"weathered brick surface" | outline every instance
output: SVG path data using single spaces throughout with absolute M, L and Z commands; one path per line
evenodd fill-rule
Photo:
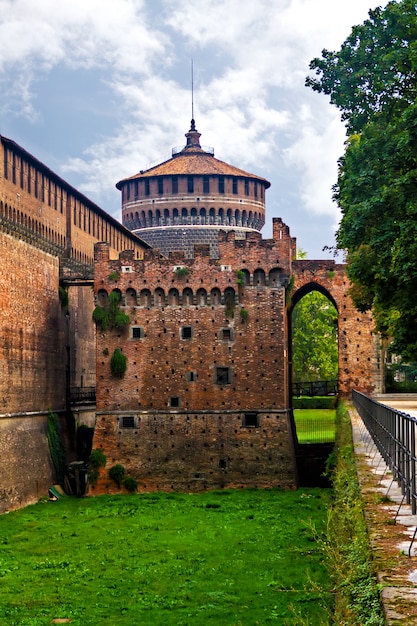
M 336 264 L 332 260 L 326 261 L 313 261 L 302 260 L 293 262 L 294 280 L 293 303 L 312 289 L 318 289 L 332 301 L 338 312 L 339 381 L 339 392 L 342 396 L 349 397 L 353 388 L 363 392 L 371 394 L 379 389 L 380 382 L 380 357 L 379 342 L 374 330 L 374 324 L 370 313 L 362 314 L 356 310 L 348 293 L 349 284 L 344 265 Z

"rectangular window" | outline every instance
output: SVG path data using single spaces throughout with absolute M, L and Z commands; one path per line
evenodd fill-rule
M 224 341 L 232 341 L 233 339 L 233 333 L 231 328 L 225 328 L 221 329 L 221 339 Z
M 224 180 L 224 176 L 219 176 L 218 183 L 218 192 L 223 194 L 225 191 Z
M 197 378 L 197 372 L 193 371 L 188 371 L 186 375 L 186 380 L 189 382 L 195 382 Z
M 135 199 L 136 201 L 139 197 L 139 183 L 137 179 L 134 184 L 135 192 Z
M 210 192 L 210 185 L 209 176 L 204 176 L 203 179 L 203 193 L 205 194 L 209 194 Z
M 31 193 L 31 167 L 28 163 L 27 172 L 27 190 L 30 195 Z
M 170 400 L 170 406 L 176 408 L 178 408 L 180 405 L 180 398 L 178 397 L 171 397 Z
M 24 188 L 24 162 L 22 158 L 21 162 L 20 175 L 20 186 L 23 190 Z
M 215 380 L 216 384 L 222 385 L 231 384 L 231 369 L 228 367 L 215 367 Z
M 4 150 L 4 175 L 7 180 L 8 178 L 8 151 L 6 147 Z
M 255 428 L 259 427 L 259 418 L 258 413 L 254 412 L 248 412 L 243 415 L 242 422 L 242 427 L 251 428 Z
M 132 339 L 141 339 L 145 337 L 145 335 L 143 327 L 139 326 L 132 326 L 131 329 L 131 335 Z
M 177 194 L 178 192 L 178 177 L 176 176 L 172 176 L 172 180 L 171 178 L 172 184 L 172 192 L 173 194 Z
M 233 194 L 237 194 L 238 192 L 238 179 L 234 177 L 232 181 L 232 190 Z
M 257 198 L 258 196 L 258 186 L 256 181 L 254 184 L 254 197 Z
M 122 416 L 121 420 L 120 420 L 119 424 L 121 428 L 134 428 L 136 427 L 135 422 L 135 417 L 133 416 Z
M 190 326 L 183 326 L 181 329 L 181 338 L 184 339 L 191 339 L 192 337 L 192 327 Z
M 187 179 L 187 189 L 188 193 L 194 193 L 194 177 L 192 176 L 188 176 Z
M 159 178 L 158 181 L 158 194 L 161 195 L 163 194 L 163 178 Z
M 149 179 L 145 179 L 145 195 L 148 196 L 150 195 L 150 183 Z
M 16 183 L 16 156 L 13 152 L 12 159 L 12 181 L 15 185 Z

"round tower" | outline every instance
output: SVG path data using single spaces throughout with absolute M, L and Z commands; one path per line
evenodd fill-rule
M 218 231 L 234 230 L 237 238 L 245 239 L 248 232 L 259 232 L 265 223 L 265 191 L 271 184 L 265 179 L 230 165 L 214 157 L 214 149 L 200 146 L 200 135 L 192 118 L 185 147 L 174 148 L 170 159 L 133 176 L 120 181 L 115 185 L 122 193 L 122 221 L 124 225 L 153 247 L 159 249 L 161 253 L 168 256 L 170 251 L 184 250 L 186 257 L 192 257 L 195 244 L 209 244 L 211 257 L 218 258 Z

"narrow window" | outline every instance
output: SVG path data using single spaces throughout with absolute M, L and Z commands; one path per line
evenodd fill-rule
M 220 459 L 219 462 L 219 469 L 223 470 L 227 470 L 228 464 L 227 459 Z
M 150 184 L 149 179 L 145 179 L 145 195 L 148 196 L 150 195 Z
M 191 339 L 192 337 L 192 327 L 190 326 L 183 326 L 181 329 L 181 338 L 184 339 Z
M 208 194 L 210 193 L 210 189 L 209 176 L 204 176 L 203 179 L 203 192 L 204 194 Z
M 197 373 L 194 371 L 188 371 L 186 375 L 186 380 L 189 382 L 195 382 L 197 378 Z
M 219 176 L 218 183 L 218 192 L 222 194 L 224 194 L 225 187 L 224 186 L 224 176 Z
M 164 179 L 160 178 L 158 180 L 158 194 L 161 195 L 163 194 L 163 180 Z
M 121 421 L 121 425 L 120 423 L 121 428 L 135 428 L 135 420 L 134 416 L 122 416 Z
M 144 338 L 145 335 L 143 327 L 139 326 L 132 326 L 131 329 L 132 335 L 131 333 L 132 339 L 140 339 Z
M 258 185 L 256 181 L 254 184 L 254 197 L 257 198 L 258 196 Z
M 237 194 L 238 192 L 238 179 L 234 177 L 232 183 L 232 190 L 233 194 Z
M 258 413 L 254 412 L 250 412 L 243 414 L 242 422 L 242 426 L 248 428 L 255 428 L 259 427 L 259 418 Z
M 194 193 L 194 177 L 192 176 L 188 176 L 187 179 L 187 187 L 188 193 Z
M 180 398 L 178 397 L 170 397 L 170 406 L 176 408 L 178 408 L 180 405 Z
M 245 179 L 244 184 L 244 191 L 245 195 L 249 196 L 249 180 Z
M 178 192 L 178 177 L 176 176 L 172 176 L 172 192 L 173 194 L 177 194 Z
M 231 369 L 228 367 L 216 367 L 215 370 L 215 380 L 216 384 L 222 385 L 231 384 Z

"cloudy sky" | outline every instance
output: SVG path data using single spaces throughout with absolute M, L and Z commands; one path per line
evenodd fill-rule
M 337 177 L 337 159 L 343 152 L 345 130 L 338 111 L 328 103 L 328 98 L 304 87 L 310 59 L 320 55 L 322 48 L 338 49 L 353 27 L 366 19 L 369 9 L 381 4 L 372 0 L 0 0 L 0 133 L 17 142 L 111 214 L 120 220 L 120 197 L 114 183 L 171 156 L 171 147 L 184 145 L 191 118 L 191 58 L 194 65 L 194 113 L 202 144 L 214 147 L 216 157 L 269 179 L 273 185 L 267 193 L 267 220 L 262 236 L 271 237 L 272 217 L 281 217 L 310 258 L 326 258 L 323 247 L 332 245 L 340 214 L 331 199 L 331 187 Z

